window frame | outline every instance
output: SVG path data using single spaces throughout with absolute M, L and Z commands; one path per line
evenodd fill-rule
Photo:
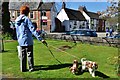
M 47 19 L 46 21 L 42 20 L 42 26 L 47 26 Z
M 29 16 L 31 19 L 34 19 L 34 11 L 30 11 Z M 32 14 L 32 18 L 31 16 Z
M 42 16 L 46 16 L 46 11 L 42 11 Z

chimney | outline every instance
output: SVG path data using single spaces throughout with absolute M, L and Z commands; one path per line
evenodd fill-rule
M 79 6 L 78 10 L 81 12 L 85 11 L 86 13 L 87 11 L 87 10 L 85 6 Z
M 78 10 L 81 12 L 83 12 L 83 6 L 79 6 Z
M 96 14 L 101 15 L 101 12 L 99 11 L 96 12 L 98 13 Z
M 66 7 L 65 1 L 64 3 L 63 1 L 62 8 L 63 9 L 67 8 Z

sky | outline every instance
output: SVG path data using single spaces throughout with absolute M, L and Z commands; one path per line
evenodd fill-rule
M 62 3 L 64 1 L 66 3 L 66 7 L 69 8 L 73 9 L 78 10 L 78 7 L 81 6 L 86 6 L 87 10 L 93 12 L 101 11 L 105 11 L 107 8 L 107 7 L 111 5 L 110 2 L 111 1 L 118 2 L 118 0 L 44 0 L 42 0 L 47 2 L 54 1 L 56 2 L 58 11 L 61 9 Z M 109 1 L 109 2 L 108 3 L 108 1 Z
M 108 8 L 106 7 L 111 5 L 111 4 L 107 2 L 64 2 L 66 3 L 66 7 L 71 9 L 78 10 L 79 6 L 86 6 L 87 10 L 92 12 L 103 11 L 104 11 Z M 62 5 L 62 2 L 57 2 L 56 5 L 57 9 L 60 10 Z
M 107 2 L 109 1 L 113 1 L 118 2 L 118 0 L 41 0 L 44 2 L 56 2 L 56 6 L 59 13 L 59 9 L 60 10 L 62 6 L 62 2 L 64 1 L 66 3 L 66 7 L 69 8 L 77 10 L 79 6 L 86 6 L 87 10 L 92 12 L 103 11 L 104 11 L 108 8 L 106 7 L 111 5 L 111 4 Z M 40 2 L 40 0 L 11 0 L 9 1 L 17 2 L 21 1 L 26 2 Z

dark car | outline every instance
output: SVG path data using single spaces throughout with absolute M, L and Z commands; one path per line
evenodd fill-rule
M 120 39 L 120 33 L 118 34 L 117 34 L 113 37 L 115 38 L 119 39 L 118 38 Z
M 88 29 L 77 29 L 79 30 L 75 30 L 68 32 L 67 33 L 67 34 L 72 35 L 77 35 L 84 36 L 97 37 L 97 35 L 96 31 Z
M 111 39 L 115 38 L 116 39 L 120 39 L 120 33 L 117 33 L 119 34 L 114 34 L 116 35 L 112 36 L 106 38 L 111 38 Z

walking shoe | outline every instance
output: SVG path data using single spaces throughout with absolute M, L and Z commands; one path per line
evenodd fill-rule
M 21 72 L 26 72 L 28 70 L 26 69 L 21 69 Z
M 32 72 L 33 70 L 33 68 L 29 69 L 29 72 Z

